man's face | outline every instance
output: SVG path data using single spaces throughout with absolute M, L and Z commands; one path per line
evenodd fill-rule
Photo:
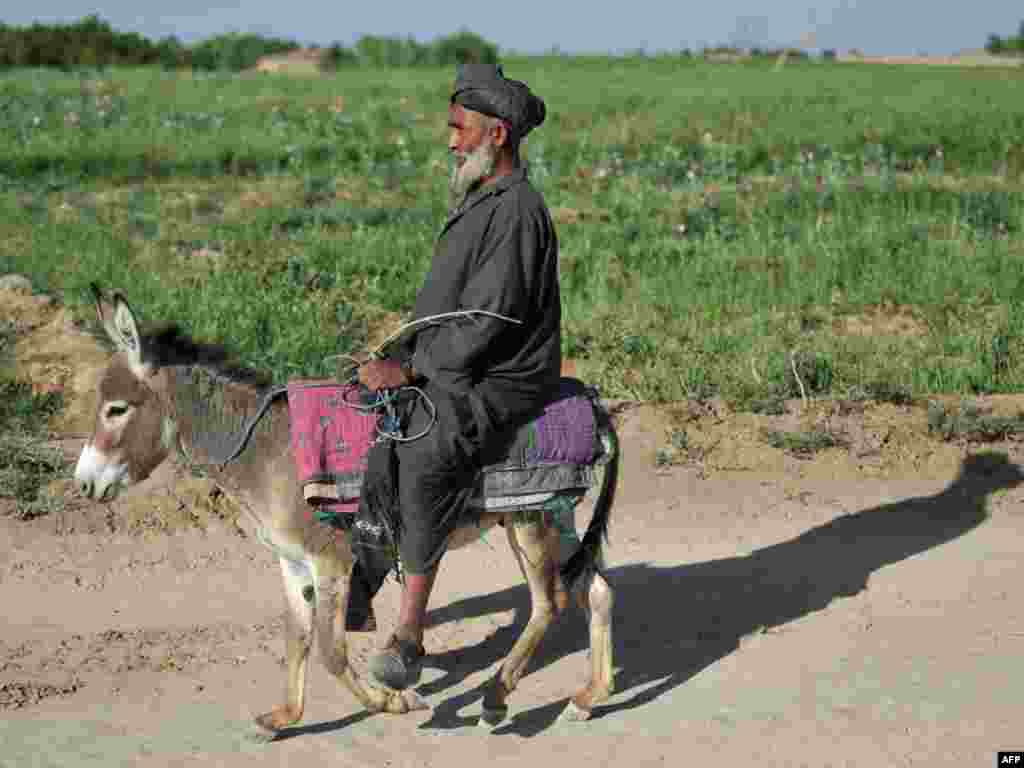
M 449 110 L 449 145 L 451 165 L 450 185 L 451 203 L 453 208 L 461 204 L 467 195 L 493 174 L 498 150 L 487 120 L 484 115 L 466 109 L 460 105 L 450 105 Z

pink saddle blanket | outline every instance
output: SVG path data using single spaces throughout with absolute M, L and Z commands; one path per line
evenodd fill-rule
M 357 510 L 369 451 L 376 438 L 377 415 L 351 406 L 359 403 L 359 389 L 352 385 L 341 385 L 332 380 L 297 379 L 289 382 L 287 391 L 291 428 L 291 446 L 305 500 L 312 505 L 325 507 L 334 512 L 349 513 Z M 592 464 L 598 453 L 597 426 L 592 404 L 578 381 L 563 379 L 558 390 L 539 418 L 521 428 L 503 460 L 484 469 L 484 475 L 494 469 L 496 482 L 489 485 L 494 488 L 509 487 L 518 470 L 548 466 L 577 467 Z
M 332 380 L 289 380 L 287 393 L 289 406 L 291 446 L 305 500 L 312 505 L 325 505 L 335 512 L 355 512 L 358 506 L 361 486 L 367 466 L 367 455 L 376 435 L 376 417 L 371 413 L 363 412 L 345 403 L 360 403 L 357 386 L 340 385 Z

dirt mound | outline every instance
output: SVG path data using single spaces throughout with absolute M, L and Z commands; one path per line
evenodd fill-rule
M 790 400 L 780 404 L 784 412 L 775 415 L 733 411 L 721 401 L 675 403 L 660 406 L 622 401 L 613 404 L 620 413 L 629 415 L 632 430 L 655 436 L 644 443 L 638 460 L 651 466 L 691 468 L 700 478 L 778 477 L 812 481 L 858 481 L 874 478 L 914 476 L 926 480 L 952 476 L 966 457 L 980 450 L 1002 451 L 1015 461 L 1024 462 L 1024 450 L 1011 430 L 993 441 L 972 440 L 969 430 L 961 435 L 938 432 L 931 422 L 933 408 L 943 408 L 953 415 L 968 410 L 976 417 L 1009 420 L 1012 425 L 1024 409 L 1024 395 L 999 395 L 962 400 L 951 395 L 905 405 L 874 401 Z
M 92 335 L 78 327 L 70 310 L 60 306 L 49 296 L 29 295 L 0 291 L 0 318 L 13 323 L 17 340 L 14 350 L 16 374 L 19 379 L 30 381 L 37 392 L 60 392 L 64 397 L 65 409 L 50 426 L 54 431 L 64 435 L 85 435 L 91 430 L 96 404 L 94 395 L 99 374 L 110 355 Z

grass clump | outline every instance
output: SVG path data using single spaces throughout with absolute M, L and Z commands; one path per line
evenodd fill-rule
M 873 401 L 879 403 L 889 403 L 895 405 L 911 405 L 914 401 L 912 393 L 908 387 L 897 382 L 884 381 L 873 381 L 851 387 L 848 393 L 848 399 L 855 402 Z
M 771 446 L 785 451 L 800 458 L 808 458 L 825 449 L 836 447 L 843 447 L 845 443 L 838 436 L 826 430 L 813 430 L 806 432 L 797 432 L 774 430 L 764 430 L 764 437 Z
M 960 439 L 972 442 L 995 442 L 1005 440 L 1018 435 L 1024 435 L 1024 410 L 1013 416 L 998 416 L 986 414 L 976 404 L 966 401 L 962 403 L 959 409 L 951 409 L 936 401 L 930 401 L 928 405 L 928 432 L 947 442 Z
M 0 497 L 15 498 L 15 515 L 22 519 L 29 519 L 47 514 L 60 508 L 59 500 L 43 493 L 43 488 L 51 481 L 64 475 L 67 465 L 61 452 L 47 446 L 31 435 L 5 433 L 0 438 Z
M 762 398 L 755 398 L 746 403 L 747 409 L 754 414 L 774 416 L 784 415 L 786 412 L 785 399 L 782 395 L 774 394 L 770 396 Z
M 655 455 L 655 464 L 659 467 L 665 467 L 685 462 L 689 455 L 689 436 L 685 429 L 675 428 L 669 431 L 667 446 L 658 449 Z
M 13 379 L 5 368 L 0 364 L 0 497 L 12 498 L 16 501 L 14 513 L 23 520 L 47 514 L 60 508 L 60 500 L 52 498 L 43 493 L 43 487 L 64 474 L 67 464 L 61 452 L 46 445 L 44 439 L 48 422 L 63 407 L 62 396 L 54 392 L 39 394 L 33 392 L 30 384 Z M 10 356 L 15 337 L 13 324 L 0 321 L 0 363 Z
M 47 484 L 63 475 L 68 465 L 60 451 L 46 445 L 43 438 L 48 420 L 62 408 L 62 398 L 58 393 L 35 394 L 28 383 L 0 379 L 0 496 L 16 499 L 15 514 L 23 520 L 47 514 L 59 508 L 59 501 L 44 494 L 43 490 Z
M 780 353 L 773 356 L 769 362 L 766 380 L 758 387 L 748 389 L 744 396 L 737 398 L 735 405 L 739 409 L 762 415 L 782 415 L 786 413 L 786 400 L 826 394 L 831 390 L 834 376 L 832 359 L 829 354 L 800 350 L 788 354 Z

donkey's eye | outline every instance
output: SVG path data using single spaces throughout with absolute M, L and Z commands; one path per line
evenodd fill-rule
M 121 416 L 127 413 L 128 409 L 127 405 L 111 405 L 107 407 L 106 416 L 109 419 Z

